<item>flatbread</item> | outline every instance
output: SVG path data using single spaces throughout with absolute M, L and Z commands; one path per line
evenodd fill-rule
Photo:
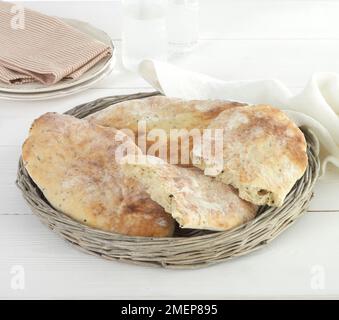
M 24 165 L 33 180 L 53 207 L 80 222 L 99 229 L 134 236 L 166 237 L 172 235 L 174 228 L 174 220 L 156 203 L 145 193 L 137 182 L 124 176 L 117 161 L 117 155 L 123 156 L 127 154 L 140 153 L 134 142 L 120 131 L 110 128 L 105 128 L 71 116 L 48 113 L 34 121 L 29 136 L 22 147 L 22 154 Z
M 143 153 L 159 157 L 173 164 L 191 166 L 190 153 L 192 148 L 194 133 L 198 132 L 200 136 L 201 129 L 205 129 L 214 118 L 223 111 L 229 109 L 245 105 L 241 103 L 217 100 L 184 100 L 176 98 L 171 98 L 163 96 L 153 96 L 148 98 L 125 101 L 111 106 L 88 116 L 87 119 L 103 126 L 112 127 L 122 130 L 126 130 L 125 133 L 135 139 L 135 143 L 142 149 Z M 167 139 L 158 139 L 152 138 L 150 133 L 153 130 L 160 129 L 166 134 Z M 150 148 L 155 143 L 159 144 L 159 150 L 165 145 L 166 152 L 154 152 Z M 177 146 L 175 143 L 170 147 L 170 132 L 173 132 L 172 139 L 173 142 L 178 141 Z M 143 124 L 146 124 L 147 132 L 143 131 Z M 177 130 L 178 137 L 177 139 L 174 130 Z M 187 138 L 188 144 L 182 143 Z M 145 146 L 143 146 L 143 139 L 146 141 Z M 182 150 L 184 150 L 185 155 L 182 155 Z M 183 130 L 187 130 L 186 134 Z
M 215 155 L 210 156 L 205 150 L 204 143 L 195 145 L 192 152 L 193 161 L 195 166 L 205 171 L 205 174 L 215 176 L 218 180 L 231 185 L 238 189 L 240 197 L 246 200 L 259 205 L 281 206 L 286 196 L 296 182 L 304 173 L 308 163 L 305 137 L 299 128 L 280 110 L 267 105 L 257 105 L 227 110 L 219 114 L 210 124 L 208 128 L 212 130 L 222 129 L 222 170 L 213 171 L 213 167 L 219 168 L 219 163 L 213 159 Z M 212 145 L 220 143 L 220 139 L 211 134 L 210 144 Z
M 258 207 L 241 199 L 233 188 L 204 175 L 197 169 L 185 168 L 169 164 L 161 159 L 156 157 L 141 155 L 137 160 L 126 157 L 122 169 L 126 176 L 133 178 L 141 183 L 152 199 L 161 205 L 169 213 L 175 218 L 182 228 L 206 229 L 210 230 L 221 231 L 230 229 L 240 225 L 254 218 Z

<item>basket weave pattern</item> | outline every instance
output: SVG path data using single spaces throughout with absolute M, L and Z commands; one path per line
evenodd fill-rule
M 90 254 L 102 257 L 111 260 L 118 260 L 138 264 L 171 268 L 193 268 L 202 267 L 224 261 L 234 257 L 240 256 L 261 248 L 281 233 L 306 211 L 310 200 L 313 194 L 312 190 L 319 173 L 318 142 L 314 135 L 306 129 L 303 129 L 308 145 L 307 151 L 309 160 L 309 165 L 304 175 L 295 185 L 287 197 L 282 207 L 277 208 L 269 207 L 261 207 L 255 219 L 241 226 L 225 232 L 216 232 L 197 230 L 188 230 L 177 228 L 173 238 L 160 238 L 132 237 L 99 230 L 86 226 L 74 220 L 51 206 L 29 176 L 20 159 L 17 180 L 17 184 L 31 209 L 45 225 L 78 248 Z M 65 113 L 81 118 L 119 102 L 160 94 L 158 92 L 108 97 L 78 106 Z

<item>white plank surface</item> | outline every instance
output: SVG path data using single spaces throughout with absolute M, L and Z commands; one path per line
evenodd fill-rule
M 339 262 L 338 258 L 339 252 L 337 247 L 328 250 L 329 243 L 339 243 L 339 235 L 337 227 L 339 223 L 339 215 L 331 213 L 306 214 L 276 240 L 261 250 L 225 263 L 199 270 L 187 271 L 140 267 L 116 262 L 106 261 L 83 254 L 55 235 L 32 216 L 0 216 L 0 245 L 12 249 L 7 251 L 6 259 L 0 261 L 0 296 L 23 298 L 29 297 L 62 298 L 124 298 L 128 299 L 147 298 L 152 299 L 177 298 L 259 298 L 268 297 L 272 298 L 289 297 L 332 297 L 338 294 L 339 279 L 338 274 Z M 25 273 L 25 290 L 11 290 L 11 268 L 15 265 L 23 266 Z M 317 276 L 325 280 L 320 287 L 316 285 Z
M 110 76 L 87 91 L 66 98 L 37 102 L 26 102 L 0 101 L 0 297 L 5 298 L 188 298 L 254 298 L 339 297 L 339 251 L 338 247 L 339 211 L 339 173 L 332 168 L 323 180 L 317 183 L 309 212 L 288 230 L 264 249 L 244 257 L 206 269 L 190 271 L 176 271 L 138 267 L 115 262 L 108 262 L 79 252 L 50 231 L 33 216 L 15 185 L 17 163 L 20 153 L 20 147 L 34 118 L 48 111 L 64 112 L 74 106 L 104 96 L 153 90 L 148 84 L 136 75 L 122 69 L 119 58 L 121 26 L 121 5 L 119 1 L 28 1 L 25 5 L 52 15 L 77 18 L 90 22 L 110 34 L 117 48 L 118 60 L 116 68 Z M 302 88 L 311 74 L 316 71 L 330 71 L 339 72 L 338 56 L 339 52 L 339 2 L 334 0 L 270 0 L 201 0 L 201 40 L 197 48 L 190 54 L 170 61 L 184 68 L 205 73 L 227 80 L 277 78 L 283 81 L 295 92 Z M 18 264 L 25 269 L 25 290 L 15 290 L 11 288 L 11 269 Z
M 339 39 L 339 34 L 337 16 L 339 9 L 339 3 L 335 0 L 260 0 L 200 0 L 200 34 L 202 39 Z M 61 1 L 33 1 L 14 1 L 19 3 L 23 3 L 28 7 L 52 15 L 72 18 L 76 17 L 89 22 L 103 29 L 114 39 L 119 39 L 121 35 L 121 1 Z

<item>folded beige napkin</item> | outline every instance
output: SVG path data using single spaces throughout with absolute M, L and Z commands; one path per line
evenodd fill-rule
M 26 8 L 24 10 L 23 28 L 19 28 L 13 27 L 13 19 L 15 15 L 13 8 L 14 4 L 0 1 L 0 80 L 8 84 L 23 83 L 37 81 L 47 85 L 55 84 L 62 79 L 67 78 L 76 79 L 102 59 L 112 54 L 112 48 L 101 42 L 96 40 L 58 19 L 53 17 L 48 16 Z

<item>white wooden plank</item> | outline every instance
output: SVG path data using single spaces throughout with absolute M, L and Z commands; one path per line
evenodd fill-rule
M 338 19 L 339 5 L 338 1 L 298 1 L 278 0 L 234 1 L 214 0 L 212 5 L 210 0 L 201 0 L 201 18 L 200 23 L 201 37 L 205 39 L 221 38 L 236 39 L 296 39 L 335 38 L 339 38 Z
M 339 23 L 337 17 L 339 10 L 339 3 L 335 1 L 317 0 L 319 1 L 277 0 L 272 1 L 264 0 L 230 0 L 200 0 L 200 37 L 204 39 L 274 39 L 325 38 L 339 38 Z M 121 38 L 121 6 L 120 1 L 27 1 L 23 2 L 27 7 L 52 15 L 81 19 L 87 21 L 104 30 L 114 39 Z
M 0 137 L 0 145 L 3 146 L 18 145 L 18 146 L 22 144 L 25 138 L 28 134 L 29 128 L 34 118 L 16 117 L 18 118 L 0 118 L 0 133 L 3 137 Z
M 0 216 L 0 298 L 7 298 L 126 298 L 130 299 L 145 298 L 156 299 L 177 298 L 206 298 L 210 299 L 223 298 L 258 298 L 335 297 L 339 297 L 339 280 L 337 273 L 339 266 L 339 250 L 335 247 L 328 251 L 329 247 L 339 241 L 339 215 L 328 213 L 317 213 L 304 216 L 269 245 L 257 252 L 211 267 L 199 270 L 187 271 L 155 269 L 101 260 L 78 251 L 65 242 L 40 223 L 35 216 Z M 16 265 L 23 266 L 25 273 L 25 290 L 11 290 L 11 268 Z M 325 281 L 319 283 L 319 279 Z
M 314 189 L 314 197 L 310 204 L 309 211 L 313 212 L 320 211 L 335 211 L 339 213 L 339 201 L 338 197 L 339 183 L 339 179 L 335 180 L 331 178 L 329 181 L 323 180 L 318 181 Z M 335 175 L 338 176 L 338 174 Z
M 1 175 L 0 184 L 1 200 L 0 211 L 0 215 L 14 215 L 18 214 L 23 215 L 28 214 L 32 214 L 30 210 L 15 183 L 17 174 L 17 170 L 18 160 L 20 156 L 21 152 L 21 148 L 18 146 L 11 147 L 0 147 L 0 177 Z

